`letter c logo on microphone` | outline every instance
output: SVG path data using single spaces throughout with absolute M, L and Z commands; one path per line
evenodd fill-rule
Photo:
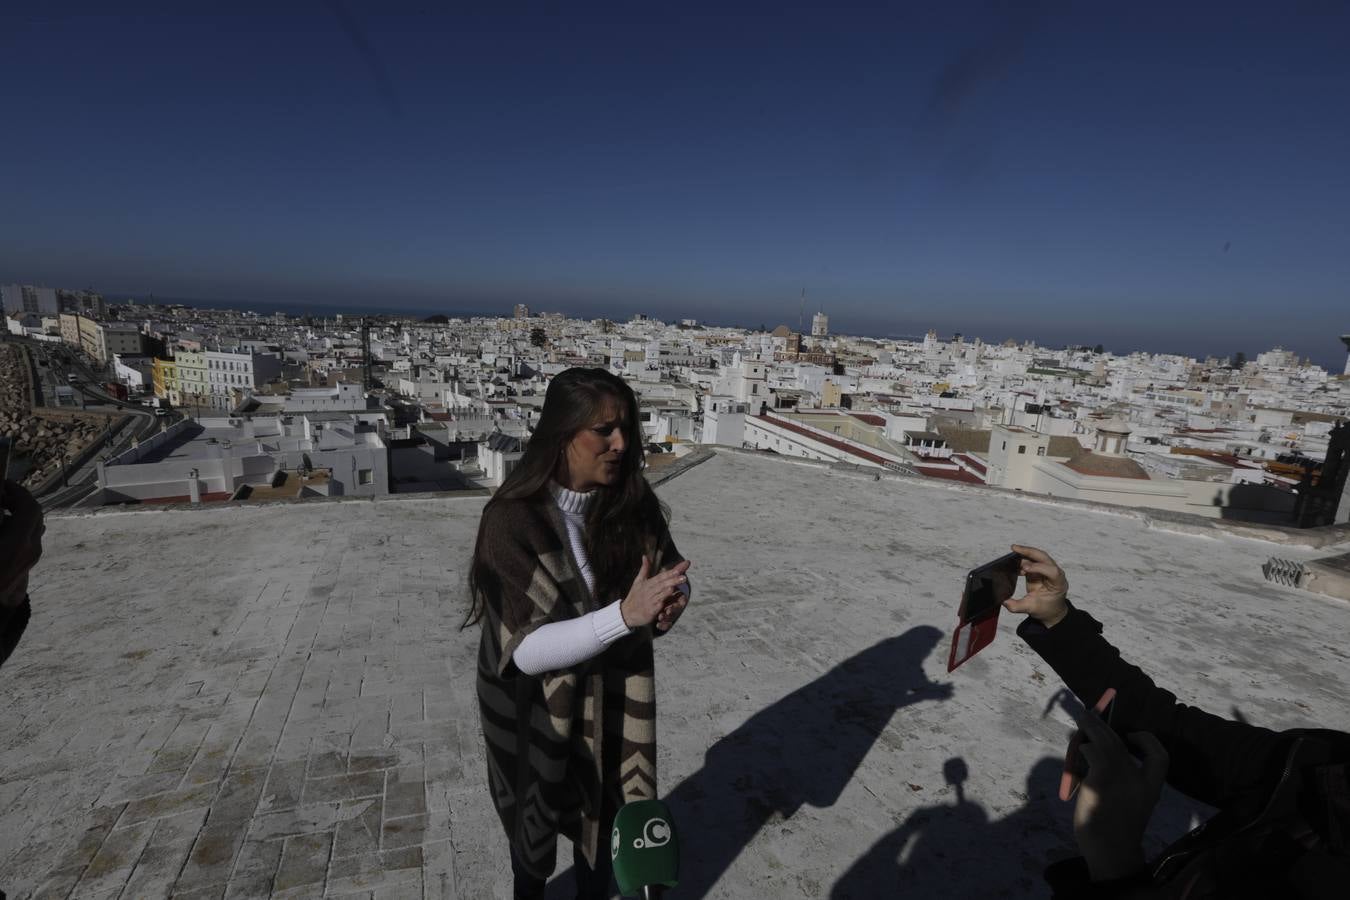
M 652 848 L 663 846 L 670 842 L 672 831 L 670 825 L 665 820 L 658 818 L 652 818 L 644 825 L 642 837 L 634 839 L 635 849 Z

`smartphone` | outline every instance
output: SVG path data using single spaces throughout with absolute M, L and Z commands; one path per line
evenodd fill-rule
M 1074 733 L 1067 748 L 1059 795 L 1061 800 L 1068 801 L 1073 797 L 1087 773 L 1088 767 L 1085 757 L 1081 754 L 1081 746 L 1091 741 L 1081 729 Z M 1089 714 L 1096 715 L 1109 726 L 1114 727 L 1114 716 L 1116 688 L 1108 688 L 1101 696 Z
M 974 569 L 967 574 L 950 651 L 947 671 L 951 672 L 992 642 L 997 632 L 998 616 L 1004 602 L 1012 597 L 1021 573 L 1021 555 L 1010 553 Z

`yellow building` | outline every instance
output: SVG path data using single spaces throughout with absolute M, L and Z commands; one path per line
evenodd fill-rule
M 841 386 L 830 379 L 826 379 L 822 384 L 821 393 L 821 406 L 827 408 L 833 408 L 841 406 L 843 395 Z
M 106 345 L 104 333 L 98 322 L 83 316 L 78 316 L 79 344 L 84 353 L 91 358 L 102 363 L 108 362 Z
M 181 385 L 175 359 L 163 359 L 156 357 L 153 361 L 152 379 L 154 392 L 157 397 L 168 400 L 170 404 L 176 406 L 180 405 L 181 397 Z

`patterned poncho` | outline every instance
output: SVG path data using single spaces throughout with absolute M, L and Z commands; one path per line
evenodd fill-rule
M 569 669 L 529 677 L 514 666 L 512 654 L 525 637 L 542 625 L 583 615 L 601 607 L 581 576 L 557 505 L 547 500 L 495 500 L 485 509 L 480 527 L 489 563 L 501 586 L 497 599 L 485 595 L 477 678 L 480 715 L 486 743 L 490 792 L 515 855 L 535 877 L 547 877 L 554 869 L 558 833 L 572 840 L 593 867 L 604 838 L 600 835 L 602 808 L 656 796 L 655 710 L 652 628 L 642 628 L 610 645 L 599 657 Z M 655 573 L 682 560 L 658 512 L 646 543 Z

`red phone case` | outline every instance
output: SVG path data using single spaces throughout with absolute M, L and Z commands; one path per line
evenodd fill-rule
M 1019 573 L 1019 556 L 1012 552 L 969 572 L 958 612 L 957 626 L 953 634 L 947 669 L 949 673 L 992 643 L 996 636 L 1001 604 L 1014 593 Z M 978 612 L 974 615 L 969 615 L 972 603 Z
M 994 641 L 997 631 L 1000 607 L 995 607 L 992 612 L 981 618 L 963 623 L 959 623 L 953 634 L 947 669 L 949 673 Z

